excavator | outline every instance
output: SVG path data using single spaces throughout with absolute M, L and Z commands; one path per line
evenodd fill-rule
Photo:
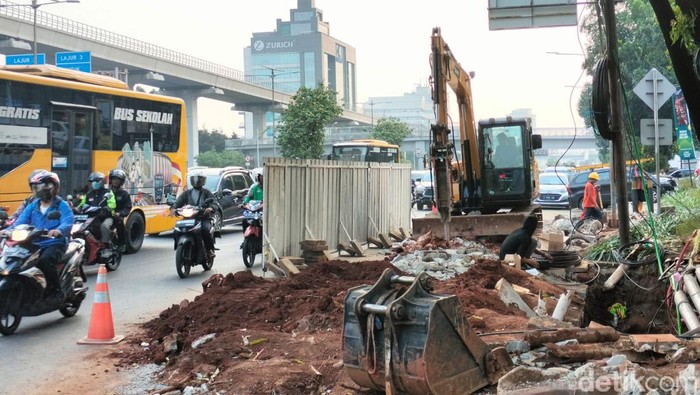
M 449 239 L 450 235 L 463 237 L 504 236 L 521 226 L 526 216 L 534 214 L 541 218 L 541 208 L 531 203 L 539 194 L 538 173 L 533 151 L 542 147 L 541 135 L 532 134 L 531 119 L 510 117 L 479 120 L 477 129 L 475 123 L 471 82 L 475 74 L 466 72 L 457 60 L 442 36 L 439 28 L 434 28 L 431 37 L 432 97 L 437 116 L 436 124 L 431 125 L 431 156 L 434 179 L 434 201 L 439 215 L 413 219 L 413 233 L 419 235 L 432 231 L 433 235 Z M 453 91 L 457 101 L 459 117 L 459 137 L 457 142 L 448 124 L 448 87 Z M 455 161 L 457 149 L 461 151 L 461 161 Z
M 351 288 L 346 295 L 344 306 L 343 345 L 343 362 L 347 374 L 357 385 L 389 394 L 430 394 L 443 395 L 470 394 L 495 383 L 514 366 L 504 347 L 491 348 L 472 329 L 456 295 L 433 294 L 432 280 L 425 271 L 414 277 L 401 275 L 387 268 L 375 284 Z M 470 76 L 458 63 L 442 37 L 439 28 L 434 28 L 431 36 L 433 97 L 437 112 L 437 123 L 431 127 L 432 138 L 431 151 L 434 180 L 435 202 L 440 217 L 414 219 L 413 230 L 431 228 L 435 235 L 442 224 L 445 237 L 449 237 L 451 224 L 463 236 L 504 235 L 521 226 L 525 216 L 542 211 L 531 203 L 538 192 L 537 171 L 533 151 L 542 145 L 541 136 L 533 135 L 529 119 L 504 118 L 483 120 L 478 123 L 478 133 L 474 121 Z M 455 92 L 459 106 L 459 142 L 450 139 L 451 130 L 447 126 L 447 86 Z M 454 161 L 457 147 L 461 150 L 463 161 Z

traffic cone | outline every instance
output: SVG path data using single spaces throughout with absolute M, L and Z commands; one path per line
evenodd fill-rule
M 106 278 L 107 272 L 106 267 L 103 263 L 99 268 L 98 273 L 95 291 L 94 301 L 91 315 L 91 319 L 87 337 L 79 341 L 78 344 L 114 344 L 119 342 L 124 339 L 124 336 L 115 336 L 111 305 L 109 297 L 109 288 Z
M 433 203 L 432 206 L 432 210 L 430 211 L 434 214 L 437 214 L 438 212 L 436 204 Z

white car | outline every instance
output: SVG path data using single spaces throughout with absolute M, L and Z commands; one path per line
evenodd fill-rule
M 567 189 L 567 185 L 569 180 L 568 173 L 560 172 L 546 172 L 539 175 L 539 184 L 540 194 L 533 202 L 543 207 L 562 208 L 569 208 L 569 194 Z

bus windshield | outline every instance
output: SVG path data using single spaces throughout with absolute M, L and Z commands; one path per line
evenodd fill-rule
M 378 140 L 357 140 L 352 142 L 336 143 L 333 147 L 330 159 L 335 160 L 389 163 L 399 163 L 399 146 Z

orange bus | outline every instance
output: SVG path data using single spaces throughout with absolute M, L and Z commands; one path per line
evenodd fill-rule
M 99 171 L 107 175 L 111 169 L 121 168 L 128 174 L 124 187 L 131 193 L 134 208 L 126 220 L 127 238 L 127 252 L 133 253 L 141 248 L 145 234 L 156 234 L 173 228 L 175 219 L 161 214 L 167 209 L 167 199 L 177 196 L 186 187 L 187 135 L 184 102 L 178 98 L 148 94 L 129 90 L 126 84 L 113 78 L 45 65 L 41 66 L 0 66 L 0 207 L 7 206 L 11 214 L 30 193 L 27 176 L 35 169 L 46 169 L 57 173 L 61 180 L 60 194 L 64 197 L 86 192 L 89 173 Z

